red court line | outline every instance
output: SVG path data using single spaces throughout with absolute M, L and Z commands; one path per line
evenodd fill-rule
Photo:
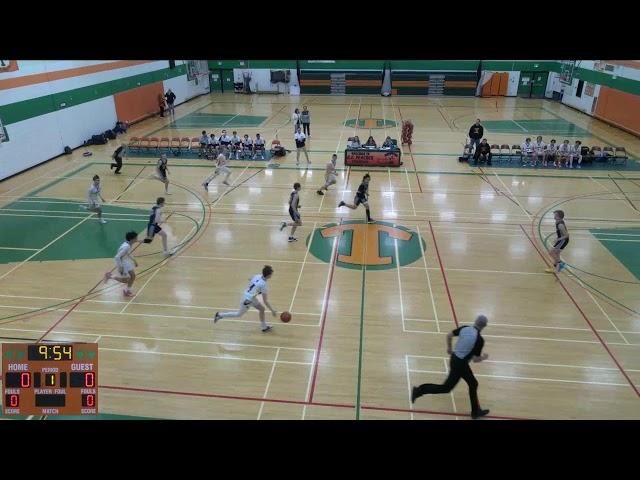
M 455 309 L 449 287 L 444 267 L 441 258 L 435 236 L 431 221 L 428 221 L 429 226 L 433 240 L 435 249 L 440 267 L 444 282 L 449 301 L 453 315 L 454 321 L 457 327 L 459 326 L 457 317 Z
M 631 386 L 639 398 L 640 396 L 640 392 L 634 383 L 630 378 L 595 328 L 584 312 L 566 287 L 557 273 L 554 274 L 560 285 L 580 313 L 583 318 L 587 323 L 594 334 L 605 349 L 622 374 Z M 546 258 L 539 249 L 522 225 L 520 225 L 523 232 L 542 259 L 544 263 L 548 266 L 550 265 Z
M 315 402 L 295 400 L 274 399 L 258 397 L 229 395 L 205 393 L 190 392 L 134 387 L 129 387 L 105 385 L 99 385 L 100 389 L 141 392 L 142 393 L 156 393 L 207 398 L 214 398 L 232 400 L 249 401 L 284 404 L 343 408 L 354 409 L 356 405 L 350 404 L 346 404 L 323 402 Z M 459 417 L 470 416 L 470 414 L 437 411 L 417 409 L 407 409 L 386 407 L 368 406 L 364 405 L 360 407 L 365 410 L 407 413 L 418 413 Z M 538 420 L 532 418 L 504 416 L 487 415 L 487 418 L 511 420 Z
M 336 245 L 334 254 L 331 263 L 331 269 L 329 275 L 329 283 L 326 296 L 323 303 L 323 315 L 321 321 L 321 326 L 318 344 L 316 351 L 312 377 L 312 382 L 309 397 L 309 402 L 313 401 L 320 358 L 322 350 L 322 346 L 328 308 L 328 303 L 330 295 L 335 268 L 339 247 L 341 237 L 336 237 Z M 342 217 L 339 222 L 342 223 Z

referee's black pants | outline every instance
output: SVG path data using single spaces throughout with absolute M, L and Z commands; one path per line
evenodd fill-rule
M 119 174 L 122 167 L 122 158 L 120 157 L 116 157 L 115 159 L 115 163 L 111 163 L 110 168 L 110 169 L 114 169 L 112 168 L 116 167 L 116 169 L 114 173 Z
M 418 387 L 419 396 L 427 394 L 436 394 L 449 393 L 457 384 L 461 378 L 467 383 L 469 390 L 470 401 L 473 413 L 479 411 L 480 407 L 477 394 L 478 383 L 469 365 L 469 362 L 458 358 L 456 355 L 452 354 L 450 360 L 450 371 L 448 376 L 444 383 L 440 385 L 434 384 L 423 384 Z

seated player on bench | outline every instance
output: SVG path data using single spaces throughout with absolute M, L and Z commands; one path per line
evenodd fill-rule
M 479 145 L 474 154 L 474 165 L 477 165 L 479 161 L 483 161 L 484 160 L 487 165 L 491 166 L 491 159 L 492 157 L 490 145 L 488 143 L 486 138 L 484 138 Z
M 535 166 L 535 159 L 536 157 L 533 144 L 531 141 L 531 138 L 527 137 L 524 143 L 521 144 L 522 164 L 524 166 L 526 166 L 528 161 Z
M 233 131 L 233 134 L 231 138 L 232 150 L 232 154 L 231 153 L 229 157 L 230 159 L 232 155 L 234 152 L 236 157 L 234 158 L 239 159 L 239 155 L 242 149 L 242 140 L 240 136 L 238 135 L 236 131 Z
M 209 143 L 209 138 L 206 133 L 207 132 L 203 130 L 201 136 L 199 140 L 199 145 L 200 147 L 198 157 L 205 157 L 206 159 L 206 151 L 208 147 Z
M 228 136 L 226 130 L 222 130 L 221 135 L 219 138 L 220 146 L 223 150 L 223 154 L 229 158 L 230 158 L 231 154 L 229 153 L 230 151 L 231 137 Z
M 248 158 L 252 158 L 254 152 L 253 149 L 253 143 L 252 139 L 247 135 L 249 134 L 245 134 L 243 139 L 242 142 L 242 147 L 241 158 L 244 159 L 248 157 Z
M 259 151 L 260 153 L 261 159 L 264 160 L 265 146 L 265 142 L 263 138 L 261 136 L 259 132 L 258 134 L 257 132 L 255 141 L 253 142 L 254 146 L 254 153 L 252 159 L 255 159 L 258 153 Z
M 571 147 L 568 140 L 564 140 L 563 144 L 559 146 L 558 151 L 558 168 L 562 167 L 562 164 L 567 165 L 571 158 Z
M 215 133 L 211 133 L 209 139 L 209 146 L 207 158 L 212 160 L 216 158 L 219 144 L 219 139 L 215 137 Z
M 543 162 L 543 166 L 548 166 L 549 162 L 553 162 L 553 166 L 557 168 L 557 157 L 558 147 L 555 139 L 551 139 L 550 143 L 547 145 Z

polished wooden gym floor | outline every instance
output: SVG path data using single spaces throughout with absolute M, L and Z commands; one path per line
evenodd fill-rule
M 268 143 L 276 137 L 293 149 L 291 114 L 296 106 L 308 105 L 311 112 L 310 165 L 295 166 L 295 152 L 271 162 L 233 160 L 230 188 L 216 179 L 207 193 L 200 185 L 213 168 L 210 161 L 169 157 L 171 196 L 167 196 L 167 233 L 177 255 L 164 259 L 159 240 L 135 248 L 139 266 L 134 298 L 123 298 L 120 284 L 100 282 L 127 230 L 144 231 L 149 208 L 164 189 L 161 183 L 151 178 L 157 156 L 126 158 L 122 176 L 113 175 L 108 166 L 115 142 L 90 148 L 94 156 L 82 157 L 82 149 L 0 183 L 0 341 L 79 341 L 100 343 L 100 409 L 103 414 L 174 419 L 469 419 L 469 396 L 464 381 L 450 394 L 420 398 L 411 406 L 409 385 L 443 382 L 448 368 L 445 333 L 483 313 L 490 319 L 484 334 L 489 361 L 471 365 L 478 379 L 481 405 L 492 410 L 489 419 L 640 419 L 640 173 L 633 170 L 476 168 L 457 162 L 470 124 L 479 116 L 483 121 L 542 121 L 544 140 L 565 138 L 543 121 L 554 120 L 577 127 L 583 144 L 624 146 L 632 157 L 640 158 L 639 139 L 555 102 L 545 100 L 411 97 L 253 96 L 218 94 L 198 98 L 176 108 L 176 119 L 154 117 L 133 126 L 125 136 L 198 136 L 201 130 L 261 134 Z M 342 152 L 350 135 L 400 138 L 401 121 L 409 119 L 415 124 L 411 148 L 404 147 L 401 168 L 344 168 Z M 274 332 L 262 334 L 255 309 L 240 319 L 210 321 L 216 311 L 235 310 L 249 278 L 266 264 L 275 267 L 268 297 L 278 312 L 290 310 L 294 318 L 287 325 L 268 315 Z M 572 239 L 563 256 L 569 267 L 557 276 L 543 272 L 548 263 L 544 241 L 554 231 L 552 211 L 563 208 Z M 288 219 L 287 200 L 293 182 L 302 183 L 300 241 L 290 244 L 278 225 Z M 363 226 L 364 211 L 336 207 L 341 198 L 350 202 L 365 171 L 371 171 L 370 204 L 376 224 Z M 95 173 L 102 176 L 106 226 L 78 208 Z M 324 197 L 315 193 L 323 182 L 325 165 L 333 152 L 338 152 L 339 179 Z M 489 143 L 521 143 L 525 136 L 536 137 L 527 122 L 520 133 L 487 129 Z M 380 129 L 354 128 L 377 123 L 368 119 L 385 119 Z

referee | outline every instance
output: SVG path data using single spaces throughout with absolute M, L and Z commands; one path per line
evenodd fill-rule
M 488 358 L 488 354 L 481 354 L 484 344 L 484 340 L 480 333 L 487 325 L 488 321 L 487 317 L 483 315 L 478 315 L 473 326 L 463 326 L 454 330 L 447 335 L 447 353 L 451 355 L 450 362 L 450 372 L 443 385 L 429 384 L 423 384 L 417 387 L 413 387 L 411 398 L 413 404 L 418 397 L 427 394 L 435 394 L 448 393 L 454 388 L 461 378 L 468 384 L 471 407 L 472 407 L 471 415 L 473 419 L 489 414 L 489 410 L 480 408 L 477 393 L 478 383 L 469 366 L 469 361 L 479 362 Z M 452 336 L 460 336 L 453 351 L 452 349 Z

